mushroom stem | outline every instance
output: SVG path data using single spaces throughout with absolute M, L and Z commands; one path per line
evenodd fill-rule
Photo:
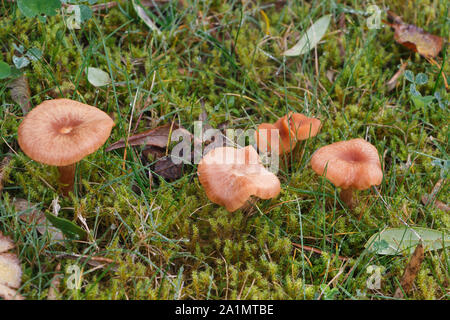
M 353 188 L 350 188 L 346 189 L 342 189 L 340 193 L 340 197 L 343 202 L 348 206 L 348 208 L 352 209 L 355 207 L 356 203 L 353 197 Z
M 74 179 L 75 175 L 76 163 L 66 166 L 59 166 L 58 169 L 60 177 L 59 178 L 61 186 L 62 193 L 64 196 L 68 196 L 69 192 L 73 191 Z

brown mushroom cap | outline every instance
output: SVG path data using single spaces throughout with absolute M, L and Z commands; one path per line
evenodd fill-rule
M 271 152 L 271 142 L 272 135 L 276 135 L 279 140 L 279 154 L 284 154 L 290 152 L 295 148 L 297 140 L 304 140 L 317 135 L 321 124 L 320 120 L 314 118 L 310 118 L 300 113 L 290 113 L 278 119 L 274 124 L 266 123 L 259 125 L 255 135 L 255 139 L 260 150 Z M 263 129 L 267 130 L 265 134 L 262 130 Z
M 296 144 L 295 135 L 290 131 L 288 121 L 287 123 L 286 117 L 282 117 L 273 124 L 267 123 L 263 123 L 259 125 L 255 134 L 255 139 L 259 150 L 270 152 L 272 149 L 272 142 L 279 142 L 278 149 L 278 154 L 284 154 L 289 152 L 294 148 Z M 272 137 L 273 134 L 276 137 Z
M 366 189 L 372 186 L 381 184 L 383 175 L 377 149 L 371 144 L 363 139 L 354 139 L 350 140 L 337 142 L 318 149 L 313 155 L 311 159 L 312 168 L 318 175 L 324 175 L 337 187 L 341 187 L 344 189 L 352 188 L 360 190 Z
M 278 195 L 281 189 L 280 182 L 277 177 L 263 166 L 255 149 L 248 145 L 247 147 L 239 149 L 231 147 L 220 147 L 212 150 L 203 157 L 198 166 L 198 172 L 199 180 L 205 190 L 206 194 L 211 201 L 215 203 L 226 207 L 228 211 L 232 212 L 242 207 L 251 196 L 255 196 L 264 199 L 274 198 Z
M 24 153 L 32 159 L 45 164 L 57 166 L 66 166 L 78 162 L 86 156 L 94 152 L 106 142 L 114 125 L 113 121 L 106 113 L 95 107 L 68 99 L 56 99 L 45 101 L 30 111 L 20 125 L 18 131 L 18 141 L 20 146 Z
M 0 230 L 0 297 L 6 298 L 6 299 L 14 297 L 16 294 L 14 289 L 20 287 L 22 272 L 19 261 L 16 255 L 11 253 L 6 252 L 14 248 L 14 244 L 11 239 L 4 236 Z
M 291 130 L 296 138 L 299 140 L 305 140 L 311 137 L 316 136 L 319 131 L 321 125 L 321 121 L 315 118 L 310 118 L 300 113 L 291 113 L 286 117 L 288 117 Z

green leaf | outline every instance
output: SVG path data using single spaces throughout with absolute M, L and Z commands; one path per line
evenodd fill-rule
M 309 51 L 315 48 L 318 43 L 322 38 L 325 34 L 328 28 L 331 19 L 331 15 L 325 15 L 316 21 L 307 31 L 300 39 L 298 43 L 293 47 L 282 54 L 288 56 L 296 56 L 304 54 Z
M 28 58 L 24 56 L 20 57 L 18 57 L 14 55 L 13 58 L 13 62 L 17 69 L 21 69 L 29 65 L 30 62 Z
M 3 61 L 0 61 L 0 79 L 4 79 L 10 76 L 11 74 L 11 68 L 8 64 Z
M 421 96 L 420 92 L 417 91 L 415 83 L 412 83 L 410 86 L 410 94 L 413 96 Z
M 27 17 L 32 18 L 36 16 L 46 15 L 49 16 L 53 16 L 57 14 L 56 10 L 59 10 L 61 8 L 61 4 L 60 0 L 17 0 L 18 7 L 21 12 Z
M 434 96 L 416 96 L 414 95 L 410 97 L 416 107 L 422 109 L 428 106 L 435 98 Z
M 135 0 L 133 0 L 132 3 L 135 10 L 140 19 L 142 19 L 147 26 L 153 31 L 154 31 L 158 34 L 161 34 L 161 32 L 154 22 L 152 21 L 143 8 L 136 3 Z
M 410 82 L 414 83 L 414 75 L 412 71 L 408 70 L 406 70 L 404 74 L 407 81 L 408 80 Z
M 54 227 L 58 229 L 69 239 L 78 240 L 83 239 L 86 237 L 87 233 L 82 229 L 72 222 L 66 219 L 58 217 L 54 215 L 47 212 L 46 211 L 45 215 L 48 220 Z
M 89 67 L 88 68 L 87 73 L 88 81 L 93 85 L 97 87 L 105 86 L 106 85 L 110 83 L 111 81 L 109 74 L 102 70 L 97 68 Z
M 30 60 L 35 61 L 39 60 L 42 56 L 42 51 L 37 48 L 33 47 L 27 51 L 26 55 Z
M 402 254 L 404 250 L 412 254 L 412 253 L 420 240 L 418 234 L 423 241 L 424 249 L 433 250 L 441 249 L 450 245 L 450 237 L 442 231 L 419 227 L 410 228 L 404 227 L 399 228 L 389 228 L 372 235 L 365 245 L 365 248 L 372 252 L 383 255 L 395 255 Z M 383 243 L 386 242 L 387 246 Z
M 93 13 L 90 7 L 86 5 L 79 5 L 80 11 L 80 16 L 81 22 L 84 22 L 88 20 L 92 17 Z
M 426 84 L 428 82 L 428 78 L 426 74 L 422 73 L 420 73 L 416 75 L 416 81 L 415 79 L 416 84 L 421 85 Z

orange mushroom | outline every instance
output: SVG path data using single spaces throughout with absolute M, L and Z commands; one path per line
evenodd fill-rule
M 294 113 L 290 112 L 276 121 L 275 124 L 265 123 L 260 124 L 255 134 L 255 139 L 258 145 L 258 149 L 270 152 L 273 144 L 278 142 L 278 154 L 284 154 L 289 152 L 294 149 L 298 140 L 305 140 L 316 135 L 320 129 L 321 121 L 315 118 L 310 118 L 300 113 Z
M 317 174 L 325 176 L 329 180 L 337 187 L 342 187 L 340 197 L 349 208 L 353 208 L 355 204 L 353 197 L 353 189 L 364 190 L 372 186 L 381 184 L 383 175 L 377 149 L 371 144 L 363 139 L 352 139 L 352 140 L 337 142 L 318 149 L 313 155 L 311 159 L 311 164 L 312 168 Z
M 311 137 L 316 136 L 319 131 L 321 124 L 320 120 L 314 118 L 310 118 L 300 113 L 289 113 L 287 117 L 288 117 L 291 129 L 295 136 L 297 140 L 305 140 Z
M 113 121 L 106 113 L 95 107 L 68 99 L 56 99 L 45 101 L 28 113 L 20 125 L 18 131 L 18 142 L 24 153 L 32 159 L 44 164 L 57 166 L 60 174 L 60 179 L 63 194 L 67 195 L 73 188 L 76 163 L 102 146 L 107 140 L 114 125 Z
M 203 157 L 198 166 L 198 172 L 199 180 L 205 190 L 207 197 L 213 202 L 222 206 L 225 206 L 228 211 L 232 212 L 244 206 L 247 200 L 252 196 L 264 199 L 276 198 L 280 192 L 280 182 L 277 177 L 262 165 L 258 154 L 253 147 L 249 146 L 239 149 L 231 147 L 220 147 L 212 150 Z

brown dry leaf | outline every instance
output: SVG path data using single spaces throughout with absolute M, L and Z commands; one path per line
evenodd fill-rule
M 48 232 L 52 240 L 57 241 L 64 240 L 64 236 L 61 231 L 51 225 L 47 220 L 44 213 L 37 209 L 34 204 L 30 203 L 24 199 L 18 198 L 13 200 L 13 204 L 17 212 L 21 212 L 19 218 L 23 221 L 29 224 L 34 224 L 37 230 L 40 234 L 44 234 Z
M 399 78 L 404 72 L 407 66 L 407 62 L 406 62 L 402 64 L 399 69 L 394 75 L 386 84 L 388 91 L 392 91 L 395 87 Z
M 183 163 L 177 164 L 173 163 L 173 162 L 170 157 L 167 156 L 157 160 L 154 166 L 154 170 L 153 170 L 157 175 L 162 177 L 163 178 L 168 181 L 173 181 L 179 179 L 183 174 Z
M 63 276 L 60 272 L 61 270 L 61 265 L 59 262 L 55 270 L 55 274 L 52 279 L 50 285 L 49 292 L 48 290 L 47 300 L 56 300 L 59 294 L 60 279 L 64 277 Z
M 411 257 L 409 262 L 406 267 L 404 273 L 400 282 L 401 288 L 399 286 L 395 292 L 394 297 L 399 298 L 403 298 L 403 292 L 407 294 L 411 291 L 414 281 L 420 269 L 420 267 L 424 259 L 424 250 L 421 241 L 417 246 L 414 252 Z M 403 287 L 403 291 L 402 290 Z
M 7 167 L 11 160 L 11 157 L 7 156 L 5 157 L 4 157 L 0 163 L 0 194 L 2 193 L 3 187 L 3 181 L 5 168 Z
M 432 205 L 441 210 L 445 212 L 449 212 L 450 208 L 447 204 L 442 202 L 438 200 L 436 200 L 436 196 L 439 191 L 446 182 L 446 180 L 444 179 L 439 179 L 434 186 L 430 194 L 426 194 L 421 197 L 421 200 L 424 205 L 428 205 L 428 204 L 432 203 Z
M 106 9 L 112 8 L 116 6 L 117 6 L 117 2 L 113 1 L 110 2 L 98 4 L 91 6 L 91 10 L 94 12 L 100 11 Z
M 152 146 L 162 148 L 166 148 L 168 144 L 171 133 L 175 130 L 179 129 L 184 130 L 188 133 L 188 131 L 174 123 L 168 124 L 133 135 L 128 138 L 128 146 L 140 146 L 138 145 L 146 146 Z M 106 151 L 110 151 L 126 147 L 126 143 L 125 139 L 121 139 L 113 144 L 106 148 Z
M 14 245 L 11 239 L 6 237 L 0 232 L 0 297 L 7 300 L 21 300 L 24 298 L 15 291 L 20 287 L 21 281 L 22 272 L 19 260 L 15 254 L 6 252 L 14 248 Z
M 76 254 L 62 254 L 55 257 L 60 258 L 75 260 L 82 262 L 95 267 L 104 268 L 107 266 L 111 265 L 111 266 L 110 270 L 114 271 L 118 271 L 115 261 L 108 258 L 97 256 L 91 256 Z
M 335 70 L 331 70 L 331 69 L 326 71 L 326 75 L 327 79 L 331 82 L 329 83 L 334 83 L 335 77 L 336 79 L 337 72 Z
M 427 58 L 433 58 L 438 55 L 442 48 L 443 42 L 443 38 L 438 36 L 427 33 L 423 29 L 411 24 L 405 24 L 400 17 L 391 11 L 387 12 L 389 18 L 393 21 L 393 23 L 385 22 L 395 29 L 394 37 L 397 42 L 410 49 L 418 53 Z
M 18 78 L 11 82 L 8 86 L 11 90 L 11 96 L 14 102 L 16 102 L 21 108 L 24 115 L 30 111 L 31 107 L 30 99 L 31 99 L 30 95 L 31 95 L 29 86 L 28 81 L 24 74 Z
M 433 204 L 435 207 L 447 213 L 450 212 L 450 206 L 438 200 L 435 200 Z M 428 205 L 431 199 L 432 202 L 432 198 L 430 195 L 426 194 L 422 196 L 421 200 L 424 205 Z

